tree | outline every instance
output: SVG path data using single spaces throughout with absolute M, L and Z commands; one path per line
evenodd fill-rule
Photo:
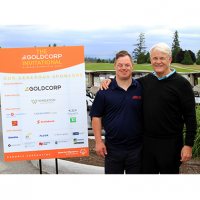
M 196 61 L 196 64 L 199 65 L 200 65 L 200 55 Z
M 200 56 L 200 50 L 199 50 L 196 55 L 197 60 Z
M 142 54 L 138 55 L 137 62 L 137 64 L 142 64 L 146 62 L 146 57 L 144 53 L 140 53 Z
M 151 63 L 150 58 L 150 53 L 149 52 L 145 55 L 146 59 L 146 63 Z
M 49 47 L 51 47 L 51 44 L 49 44 Z
M 178 39 L 179 35 L 178 37 L 178 31 L 176 30 L 174 34 L 172 46 L 172 51 L 176 48 L 180 48 L 180 44 L 179 43 L 180 41 Z
M 58 45 L 54 43 L 53 46 L 54 47 L 56 47 Z
M 136 40 L 140 42 L 139 43 L 132 45 L 137 47 L 133 50 L 132 55 L 133 60 L 137 59 L 140 54 L 143 53 L 144 53 L 145 55 L 146 51 L 145 49 L 148 47 L 145 47 L 145 38 L 144 34 L 146 33 L 140 33 L 139 36 L 140 37 Z
M 176 58 L 177 58 L 177 62 L 180 63 L 183 61 L 185 53 L 187 50 L 186 51 L 182 51 L 178 52 Z M 196 58 L 194 53 L 190 50 L 188 50 L 188 51 L 193 62 L 194 64 L 196 62 Z
M 109 62 L 111 63 L 115 63 L 115 57 Z
M 97 63 L 101 63 L 101 59 L 97 59 Z
M 183 50 L 179 47 L 176 47 L 172 52 L 172 63 L 177 63 L 177 54 L 181 51 Z M 184 57 L 183 56 L 183 58 L 184 58 Z
M 181 62 L 181 64 L 190 65 L 194 64 L 193 63 L 192 59 L 190 55 L 189 51 L 185 51 L 184 58 Z
M 105 63 L 105 60 L 103 58 L 101 62 L 104 63 Z

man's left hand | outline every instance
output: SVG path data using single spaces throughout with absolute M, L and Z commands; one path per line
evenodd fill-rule
M 185 162 L 189 161 L 192 157 L 192 147 L 190 146 L 185 145 L 182 149 L 181 154 L 181 160 L 179 161 L 184 162 Z

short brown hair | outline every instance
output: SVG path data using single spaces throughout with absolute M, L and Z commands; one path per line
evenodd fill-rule
M 121 51 L 116 54 L 115 62 L 116 64 L 116 60 L 120 57 L 129 56 L 129 57 L 131 61 L 132 64 L 133 62 L 131 55 L 127 52 L 128 51 L 123 50 Z

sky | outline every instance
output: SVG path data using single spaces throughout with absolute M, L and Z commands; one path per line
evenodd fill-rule
M 143 0 L 137 2 L 128 0 L 121 1 L 117 0 L 107 0 L 97 1 L 87 0 L 83 1 L 79 0 L 68 0 L 67 2 L 63 0 L 45 0 L 41 1 L 37 0 L 21 0 L 16 2 L 12 0 L 4 1 L 0 0 L 0 47 L 5 48 L 32 47 L 46 47 L 55 43 L 59 46 L 75 46 L 84 45 L 85 57 L 101 58 L 102 59 L 114 58 L 115 54 L 121 50 L 127 50 L 131 55 L 137 41 L 138 37 L 141 32 L 145 34 L 145 44 L 147 52 L 155 43 L 163 42 L 167 44 L 171 47 L 172 45 L 174 33 L 177 29 L 179 35 L 180 47 L 184 50 L 191 50 L 196 54 L 200 48 L 200 24 L 199 22 L 200 16 L 198 8 L 200 3 L 194 0 L 188 2 L 167 0 L 169 1 L 158 0 L 151 1 Z

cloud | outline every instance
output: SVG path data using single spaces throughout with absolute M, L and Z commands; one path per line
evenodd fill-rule
M 10 0 L 1 2 L 0 14 L 0 18 L 5 20 L 0 21 L 2 24 L 31 25 L 53 25 L 54 27 L 51 31 L 55 30 L 54 28 L 61 30 L 99 30 L 103 29 L 108 30 L 121 30 L 121 29 L 133 26 L 145 26 L 150 27 L 158 25 L 162 27 L 162 25 L 180 29 L 181 27 L 198 25 L 199 21 L 199 3 L 195 0 L 190 0 L 189 2 L 169 0 L 167 2 L 163 0 L 155 0 L 151 1 L 147 0 L 134 1 L 130 0 L 103 0 L 99 1 L 87 0 L 59 0 L 55 1 L 43 0 L 22 0 L 18 1 L 14 0 Z

